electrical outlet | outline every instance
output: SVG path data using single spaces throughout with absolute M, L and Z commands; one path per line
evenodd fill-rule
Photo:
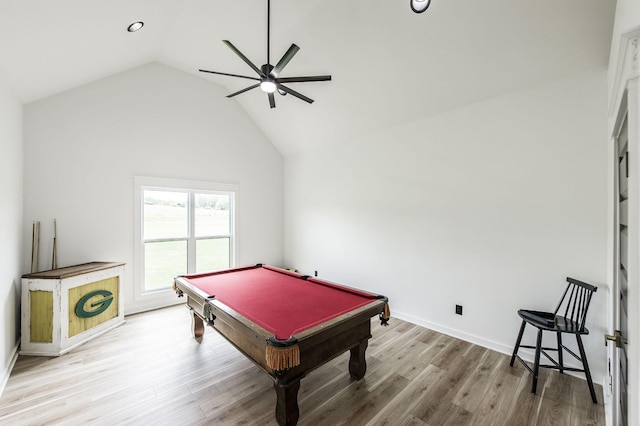
M 316 269 L 314 272 L 314 276 L 317 277 L 318 276 L 318 272 Z
M 459 315 L 462 315 L 463 309 L 462 305 L 456 305 L 455 308 L 455 313 Z

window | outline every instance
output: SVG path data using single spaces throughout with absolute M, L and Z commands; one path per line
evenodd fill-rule
M 201 272 L 228 268 L 234 265 L 234 231 L 235 197 L 237 190 L 235 186 L 146 178 L 136 178 L 136 191 L 138 202 L 137 220 L 138 238 L 136 262 L 139 272 L 138 297 L 170 289 L 175 276 L 183 274 Z

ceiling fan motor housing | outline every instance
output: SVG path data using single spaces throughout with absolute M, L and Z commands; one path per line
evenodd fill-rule
M 261 66 L 261 71 L 264 73 L 262 74 L 268 75 L 273 70 L 274 66 L 270 64 L 265 64 Z

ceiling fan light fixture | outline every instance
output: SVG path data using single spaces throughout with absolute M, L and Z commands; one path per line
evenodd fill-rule
M 294 42 L 275 65 L 270 64 L 270 0 L 267 0 L 267 53 L 266 63 L 259 67 L 250 60 L 228 40 L 222 40 L 225 45 L 230 49 L 243 61 L 258 74 L 258 77 L 254 77 L 243 75 L 200 69 L 198 70 L 201 72 L 253 80 L 254 84 L 226 96 L 228 98 L 232 98 L 238 95 L 259 87 L 265 93 L 267 93 L 270 108 L 276 108 L 276 103 L 274 94 L 277 90 L 282 96 L 288 94 L 307 103 L 312 104 L 314 100 L 292 89 L 284 84 L 293 83 L 312 82 L 331 81 L 331 75 L 304 76 L 290 77 L 280 77 L 281 72 L 300 49 Z
M 135 32 L 141 29 L 144 25 L 145 24 L 141 21 L 137 21 L 129 25 L 127 29 L 128 32 Z
M 425 11 L 429 7 L 430 3 L 431 0 L 410 0 L 410 5 L 412 10 L 416 13 L 421 13 Z
M 260 83 L 260 87 L 263 92 L 268 93 L 273 93 L 275 92 L 277 88 L 275 82 L 271 80 L 265 80 Z

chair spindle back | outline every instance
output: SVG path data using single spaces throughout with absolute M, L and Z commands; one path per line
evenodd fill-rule
M 584 330 L 587 312 L 590 304 L 593 293 L 597 291 L 597 287 L 591 285 L 569 277 L 567 277 L 568 284 L 560 301 L 555 311 L 555 315 L 561 315 L 575 323 L 580 331 Z

